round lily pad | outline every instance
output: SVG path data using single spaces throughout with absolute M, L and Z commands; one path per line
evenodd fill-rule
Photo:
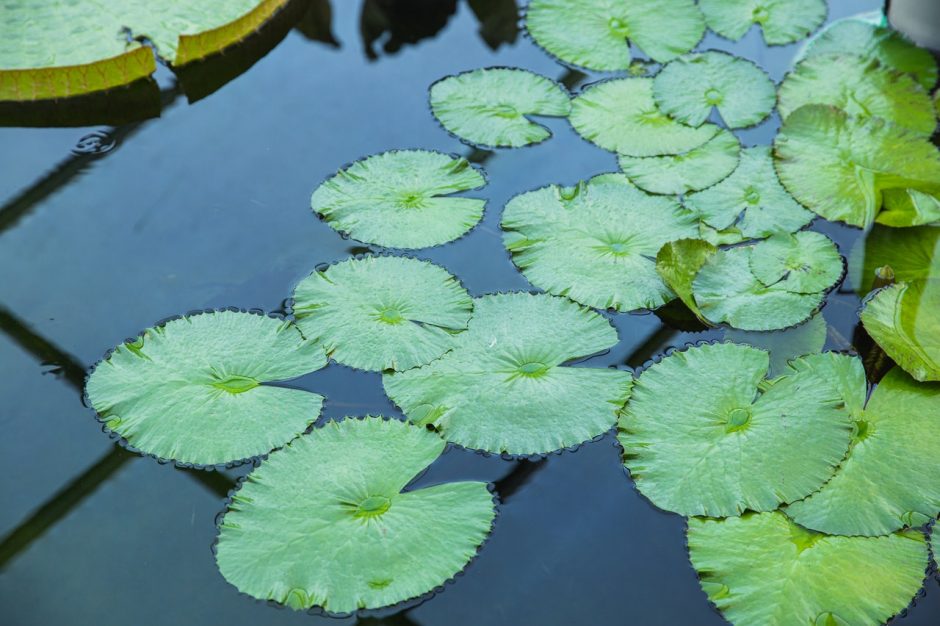
M 770 354 L 769 376 L 773 377 L 785 373 L 788 362 L 799 357 L 821 353 L 826 343 L 827 333 L 826 323 L 821 313 L 817 313 L 804 323 L 784 330 L 768 331 L 742 331 L 728 328 L 724 334 L 725 341 L 747 345 L 765 350 Z
M 570 110 L 570 101 L 568 93 L 563 86 L 543 76 L 519 68 L 485 68 L 462 73 L 439 80 L 430 87 L 430 109 L 443 127 L 463 141 L 481 147 L 519 147 L 544 141 L 552 135 L 548 129 L 527 118 L 532 115 L 560 117 L 567 116 Z
M 876 538 L 828 536 L 801 528 L 777 511 L 719 520 L 689 518 L 687 538 L 691 563 L 698 573 L 703 590 L 728 621 L 738 626 L 783 626 L 798 625 L 833 626 L 879 626 L 906 608 L 922 586 L 929 557 L 924 534 L 911 531 Z
M 649 195 L 633 186 L 622 174 L 599 175 L 570 189 L 553 185 L 515 196 L 505 207 L 501 224 L 504 234 L 504 243 L 515 263 L 533 285 L 550 293 L 566 296 L 580 303 L 597 308 L 625 311 L 656 308 L 673 299 L 674 295 L 657 274 L 654 259 L 659 249 L 668 241 L 696 236 L 696 221 L 672 198 Z
M 628 372 L 608 368 L 566 367 L 569 362 L 607 350 L 618 342 L 616 330 L 601 316 L 564 298 L 544 294 L 510 293 L 478 297 L 468 331 L 460 336 L 457 348 L 427 366 L 383 375 L 383 384 L 388 395 L 414 423 L 435 427 L 447 440 L 471 449 L 519 455 L 543 454 L 579 444 L 607 432 L 614 424 L 617 412 L 629 396 L 633 376 Z
M 447 483 L 405 491 L 405 487 L 441 454 L 446 443 L 433 433 L 401 421 L 368 416 L 330 422 L 275 453 L 252 472 L 237 491 L 221 521 L 216 553 L 217 566 L 224 577 L 242 592 L 259 599 L 272 600 L 300 610 L 318 606 L 335 614 L 395 604 L 427 593 L 444 584 L 467 565 L 489 533 L 495 514 L 493 499 L 484 482 Z
M 642 157 L 682 154 L 701 146 L 719 132 L 719 127 L 709 124 L 693 127 L 674 121 L 657 108 L 652 92 L 653 78 L 625 78 L 604 81 L 589 87 L 573 100 L 569 121 L 581 136 L 602 148 L 624 155 Z
M 901 367 L 918 381 L 940 381 L 940 279 L 918 280 L 891 285 L 877 292 L 864 306 L 860 316 L 865 329 L 878 345 Z
M 237 461 L 265 454 L 299 436 L 318 418 L 324 397 L 306 391 L 264 384 L 292 379 L 325 366 L 327 361 L 323 346 L 304 337 L 295 325 L 282 320 L 251 313 L 221 311 L 187 316 L 144 331 L 136 340 L 120 344 L 91 372 L 86 387 L 87 399 L 105 425 L 139 451 L 163 459 L 208 466 Z
M 754 23 L 761 27 L 764 40 L 768 45 L 782 45 L 798 41 L 807 37 L 824 22 L 827 14 L 826 0 L 699 0 L 699 6 L 705 17 L 708 27 L 723 37 L 736 41 L 742 38 Z
M 387 369 L 402 370 L 425 364 L 439 357 L 455 345 L 457 334 L 466 329 L 472 310 L 472 300 L 464 288 L 444 269 L 427 261 L 401 257 L 372 256 L 340 262 L 310 275 L 295 288 L 293 311 L 300 329 L 306 337 L 322 342 L 329 356 L 339 363 L 364 370 L 379 371 Z
M 879 225 L 875 225 L 864 238 L 857 241 L 849 257 L 849 273 L 852 284 L 862 296 L 873 288 L 876 272 L 880 268 L 889 267 L 894 278 L 898 282 L 911 281 L 919 279 L 940 279 L 940 226 L 924 226 L 909 228 L 891 228 Z
M 684 515 L 725 516 L 740 515 L 746 511 L 768 511 L 817 491 L 832 475 L 849 446 L 853 425 L 840 397 L 827 380 L 810 375 L 792 375 L 765 385 L 770 355 L 764 350 L 731 343 L 698 345 L 667 356 L 641 374 L 620 417 L 618 438 L 624 450 L 624 462 L 639 490 L 658 507 Z
M 778 234 L 757 245 L 750 257 L 750 267 L 753 274 L 766 286 L 777 285 L 788 291 L 809 294 L 827 290 L 838 282 L 843 275 L 844 266 L 843 261 L 834 243 L 826 236 L 816 232 L 805 231 L 792 234 Z
M 705 30 L 704 20 L 693 0 L 661 0 L 654 4 L 641 0 L 531 0 L 526 9 L 525 26 L 534 41 L 550 54 L 567 63 L 594 70 L 628 70 L 631 66 L 630 41 L 656 62 L 666 62 L 694 48 L 702 38 Z
M 729 128 L 741 128 L 756 125 L 768 116 L 774 108 L 776 97 L 775 85 L 766 72 L 751 61 L 718 51 L 707 51 L 683 56 L 667 64 L 654 79 L 653 94 L 660 111 L 683 123 L 698 126 L 705 122 L 714 106 Z
M 450 195 L 482 187 L 486 182 L 484 176 L 465 159 L 425 150 L 400 150 L 373 155 L 349 165 L 321 184 L 312 195 L 311 204 L 313 211 L 325 219 L 331 227 L 360 241 L 395 248 L 412 249 L 439 245 L 459 238 L 475 226 L 482 217 L 485 200 Z
M 619 166 L 632 182 L 641 188 L 652 193 L 665 194 L 683 194 L 691 191 L 704 189 L 717 183 L 729 176 L 738 165 L 741 147 L 737 138 L 727 130 L 723 129 L 712 138 L 700 146 L 682 154 L 650 157 L 632 157 L 624 155 L 619 156 Z

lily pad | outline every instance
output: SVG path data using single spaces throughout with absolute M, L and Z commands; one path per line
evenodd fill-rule
M 722 129 L 718 134 L 700 146 L 682 154 L 650 157 L 635 157 L 619 155 L 619 166 L 632 182 L 642 189 L 656 194 L 681 194 L 707 188 L 728 177 L 738 165 L 741 148 L 738 139 L 729 131 Z
M 471 449 L 519 455 L 537 455 L 573 446 L 604 434 L 614 425 L 617 412 L 629 396 L 632 383 L 631 373 L 608 368 L 568 367 L 569 362 L 607 350 L 617 343 L 617 332 L 605 318 L 566 299 L 543 294 L 511 293 L 478 297 L 468 331 L 459 337 L 457 348 L 432 364 L 400 373 L 386 373 L 382 379 L 387 394 L 412 422 L 435 427 L 447 440 Z
M 472 310 L 472 300 L 464 288 L 444 269 L 427 261 L 397 257 L 371 257 L 347 260 L 310 274 L 295 288 L 293 310 L 299 327 L 306 337 L 321 342 L 330 357 L 340 363 L 364 370 L 379 371 L 387 369 L 403 370 L 428 363 L 454 347 L 457 334 L 466 329 Z
M 658 109 L 653 98 L 653 78 L 625 78 L 604 81 L 589 87 L 573 100 L 569 121 L 581 136 L 602 148 L 627 156 L 642 157 L 682 154 L 701 146 L 719 132 L 719 127 L 709 124 L 693 127 L 674 121 Z
M 447 483 L 405 491 L 406 486 L 441 454 L 446 443 L 433 433 L 397 420 L 368 417 L 330 422 L 275 453 L 251 473 L 235 494 L 220 524 L 216 558 L 221 574 L 242 592 L 261 600 L 272 600 L 300 610 L 318 606 L 336 614 L 390 605 L 426 594 L 448 581 L 467 565 L 489 533 L 495 514 L 493 499 L 484 482 Z
M 877 538 L 828 536 L 801 528 L 778 511 L 720 520 L 692 518 L 688 521 L 688 544 L 691 563 L 699 574 L 701 587 L 727 620 L 737 626 L 843 625 L 878 626 L 905 609 L 922 586 L 929 557 L 924 534 L 910 531 Z
M 874 341 L 901 367 L 918 381 L 940 381 L 940 279 L 914 281 L 894 284 L 879 291 L 865 304 L 860 316 L 863 325 Z
M 746 511 L 768 511 L 816 491 L 830 478 L 849 447 L 853 423 L 841 399 L 828 380 L 811 375 L 792 375 L 766 384 L 770 355 L 765 351 L 736 343 L 703 344 L 670 354 L 644 371 L 634 386 L 633 394 L 620 416 L 618 438 L 624 450 L 624 462 L 641 493 L 660 508 L 685 515 L 726 516 L 740 515 Z
M 775 85 L 766 72 L 751 61 L 718 51 L 707 51 L 683 56 L 667 64 L 654 79 L 653 90 L 655 100 L 660 110 L 678 121 L 695 126 L 701 125 L 709 116 L 713 108 L 717 109 L 728 128 L 741 128 L 756 125 L 768 116 L 774 108 L 776 97 Z
M 543 76 L 517 68 L 485 68 L 462 73 L 439 80 L 430 87 L 430 104 L 432 112 L 444 128 L 465 142 L 482 147 L 519 147 L 544 141 L 552 135 L 548 129 L 527 118 L 532 115 L 566 117 L 571 107 L 568 93 L 563 86 Z
M 553 185 L 515 196 L 506 205 L 501 223 L 505 245 L 512 255 L 514 262 L 533 285 L 550 293 L 566 296 L 587 306 L 624 311 L 656 308 L 673 299 L 674 295 L 657 274 L 654 257 L 666 242 L 697 235 L 696 221 L 672 198 L 649 195 L 633 186 L 622 174 L 599 175 L 570 189 Z
M 724 340 L 734 343 L 747 345 L 765 350 L 770 354 L 769 376 L 778 376 L 786 372 L 787 364 L 798 357 L 821 353 L 825 345 L 827 336 L 827 326 L 822 314 L 817 313 L 804 323 L 794 327 L 782 330 L 758 332 L 729 329 L 724 333 Z
M 326 366 L 326 353 L 321 345 L 304 337 L 295 325 L 285 321 L 251 313 L 224 311 L 187 316 L 144 331 L 136 340 L 119 345 L 91 372 L 86 387 L 88 400 L 108 429 L 124 438 L 134 448 L 158 458 L 209 466 L 263 455 L 301 435 L 318 417 L 324 397 L 306 391 L 264 384 L 292 379 Z
M 851 281 L 856 290 L 863 295 L 872 290 L 876 270 L 886 266 L 890 267 L 895 280 L 899 282 L 931 278 L 940 279 L 940 226 L 925 226 L 899 229 L 876 225 L 868 233 L 864 239 L 859 239 L 853 248 L 849 258 L 849 268 Z
M 750 266 L 754 275 L 766 286 L 777 285 L 788 291 L 809 294 L 827 290 L 841 279 L 844 269 L 843 260 L 833 242 L 821 233 L 805 231 L 792 234 L 778 234 L 757 245 L 750 258 Z
M 877 214 L 875 222 L 889 226 L 905 228 L 909 227 L 935 223 L 940 224 L 940 185 L 931 185 L 923 190 L 911 189 L 889 189 L 884 191 L 883 196 L 884 201 L 883 210 Z
M 740 40 L 755 23 L 761 28 L 764 40 L 768 45 L 781 45 L 795 42 L 807 37 L 825 21 L 827 9 L 825 0 L 699 0 L 699 6 L 705 17 L 708 27 L 720 35 L 734 41 Z
M 632 59 L 627 39 L 656 62 L 666 62 L 694 48 L 702 38 L 705 30 L 704 20 L 693 0 L 661 0 L 654 5 L 642 0 L 530 0 L 526 11 L 525 26 L 535 42 L 550 54 L 567 63 L 585 68 L 604 71 L 630 69 Z
M 393 248 L 412 249 L 439 245 L 461 237 L 476 225 L 483 215 L 485 200 L 450 195 L 482 187 L 486 182 L 484 176 L 465 159 L 425 150 L 400 150 L 373 155 L 349 165 L 321 184 L 312 195 L 311 204 L 313 211 L 325 219 L 331 227 L 360 241 Z
M 673 290 L 682 302 L 691 311 L 702 321 L 708 323 L 699 310 L 692 292 L 692 287 L 694 279 L 706 261 L 717 253 L 717 247 L 704 239 L 680 239 L 666 244 L 658 251 L 656 259 L 656 270 L 665 283 Z

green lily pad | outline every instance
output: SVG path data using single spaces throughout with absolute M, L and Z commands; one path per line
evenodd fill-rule
M 776 233 L 797 231 L 812 221 L 814 214 L 804 208 L 781 186 L 774 170 L 769 146 L 754 146 L 741 151 L 739 165 L 730 176 L 709 189 L 687 195 L 683 199 L 683 204 L 707 224 L 715 229 L 724 230 L 733 226 L 740 234 L 740 238 L 726 243 L 732 243 L 745 239 L 764 238 Z
M 860 317 L 865 329 L 878 345 L 901 367 L 918 381 L 940 381 L 940 280 L 935 279 L 898 283 L 880 290 L 863 307 Z
M 791 375 L 765 385 L 770 360 L 767 351 L 731 343 L 698 345 L 667 356 L 641 374 L 620 417 L 618 438 L 624 450 L 624 462 L 639 490 L 658 507 L 684 515 L 727 516 L 740 515 L 746 511 L 768 511 L 817 491 L 833 474 L 849 447 L 853 423 L 840 397 L 826 379 L 810 375 Z
M 742 331 L 728 328 L 724 334 L 724 340 L 734 343 L 747 345 L 765 350 L 770 354 L 769 376 L 774 377 L 786 372 L 787 365 L 790 361 L 799 357 L 821 353 L 825 345 L 827 334 L 827 326 L 822 314 L 816 313 L 805 322 L 797 326 L 782 330 L 760 332 L 756 331 Z
M 857 422 L 852 448 L 833 478 L 818 492 L 787 507 L 786 514 L 801 526 L 832 534 L 873 536 L 886 534 L 907 526 L 920 526 L 934 518 L 940 510 L 940 484 L 935 480 L 940 473 L 940 387 L 937 383 L 918 383 L 898 367 L 889 371 L 875 389 Z M 864 396 L 865 387 L 864 374 L 858 373 L 852 394 Z
M 940 178 L 940 151 L 927 140 L 914 133 L 885 122 L 879 118 L 855 119 L 838 109 L 819 105 L 805 105 L 789 115 L 775 141 L 775 164 L 781 183 L 803 205 L 830 221 L 841 221 L 860 227 L 870 227 L 882 204 L 882 191 L 893 188 L 917 188 L 934 185 Z
M 618 342 L 616 330 L 601 316 L 566 299 L 543 294 L 511 293 L 478 297 L 468 331 L 460 336 L 457 347 L 440 359 L 424 367 L 382 376 L 386 393 L 414 423 L 434 426 L 447 440 L 471 449 L 521 455 L 543 454 L 576 445 L 601 435 L 614 425 L 617 413 L 629 396 L 632 383 L 631 373 L 608 368 L 568 367 L 564 364 L 608 349 Z
M 442 453 L 446 443 L 433 433 L 401 421 L 368 417 L 330 422 L 275 453 L 251 473 L 233 497 L 220 525 L 216 558 L 221 574 L 242 592 L 261 600 L 272 600 L 300 610 L 318 606 L 337 614 L 395 604 L 427 593 L 444 584 L 466 566 L 490 532 L 495 513 L 493 499 L 484 482 L 447 483 L 405 491 L 405 487 Z
M 654 79 L 653 90 L 655 100 L 661 111 L 678 121 L 695 126 L 705 123 L 714 106 L 729 128 L 741 128 L 756 125 L 767 117 L 774 108 L 776 97 L 775 85 L 766 72 L 751 61 L 718 51 L 708 51 L 683 56 L 667 64 Z
M 836 106 L 855 118 L 879 117 L 922 135 L 930 136 L 937 125 L 936 113 L 930 95 L 912 76 L 884 67 L 879 60 L 844 54 L 813 55 L 799 63 L 780 85 L 778 97 L 778 110 L 784 119 L 799 107 L 809 104 L 819 104 Z
M 330 357 L 340 363 L 359 369 L 377 371 L 388 369 L 402 370 L 425 364 L 439 357 L 455 345 L 457 334 L 466 329 L 472 310 L 472 300 L 464 288 L 444 269 L 427 261 L 397 257 L 371 257 L 350 259 L 309 275 L 295 288 L 293 310 L 299 327 L 306 337 L 321 342 Z
M 935 566 L 940 570 L 940 522 L 935 521 L 931 529 L 931 550 L 933 554 Z
M 929 557 L 924 534 L 910 531 L 877 538 L 828 536 L 802 529 L 777 511 L 716 520 L 689 518 L 687 539 L 691 563 L 699 574 L 701 587 L 727 620 L 737 626 L 788 626 L 792 625 L 839 626 L 878 626 L 905 609 L 922 586 Z
M 778 234 L 757 245 L 750 258 L 751 271 L 765 286 L 777 285 L 788 291 L 809 294 L 827 290 L 841 279 L 844 269 L 843 260 L 833 242 L 821 233 L 803 231 L 792 234 Z
M 741 39 L 754 24 L 760 25 L 764 40 L 768 45 L 781 45 L 795 42 L 807 37 L 825 21 L 827 9 L 825 0 L 699 0 L 699 6 L 705 17 L 708 27 L 720 35 L 734 41 Z
M 485 68 L 462 73 L 439 80 L 430 87 L 430 101 L 431 111 L 445 129 L 464 141 L 481 147 L 518 147 L 545 141 L 552 134 L 547 128 L 531 121 L 527 116 L 535 115 L 558 117 L 567 117 L 571 107 L 568 93 L 563 86 L 543 76 L 517 68 Z
M 656 259 L 656 270 L 668 287 L 672 289 L 682 302 L 691 311 L 701 320 L 707 323 L 697 306 L 692 291 L 692 287 L 694 279 L 706 261 L 717 253 L 717 247 L 704 239 L 680 239 L 666 244 L 658 251 Z
M 461 237 L 476 225 L 482 217 L 485 201 L 481 199 L 450 196 L 456 193 L 480 188 L 486 183 L 484 176 L 465 159 L 425 150 L 401 150 L 373 155 L 349 165 L 321 184 L 312 195 L 311 204 L 313 211 L 325 219 L 331 227 L 360 241 L 393 248 L 412 249 L 439 245 Z
M 884 203 L 883 210 L 877 214 L 875 222 L 889 226 L 905 228 L 909 227 L 935 223 L 940 224 L 940 185 L 936 186 L 931 185 L 924 190 L 910 189 L 889 189 L 884 191 L 883 195 Z
M 693 0 L 661 0 L 654 5 L 642 0 L 530 0 L 525 15 L 525 26 L 534 41 L 550 54 L 567 63 L 594 70 L 628 70 L 632 59 L 627 39 L 656 62 L 666 62 L 694 48 L 702 38 L 705 30 L 705 23 Z
M 300 436 L 318 417 L 324 397 L 305 391 L 264 384 L 292 379 L 325 366 L 327 361 L 322 345 L 304 338 L 296 326 L 285 321 L 251 313 L 221 311 L 187 316 L 144 331 L 137 340 L 119 345 L 90 374 L 86 387 L 87 399 L 105 425 L 139 451 L 160 458 L 189 464 L 214 465 L 260 456 Z
M 622 174 L 599 175 L 570 189 L 553 185 L 515 196 L 506 205 L 501 223 L 505 245 L 512 255 L 513 261 L 533 285 L 550 293 L 566 296 L 587 306 L 624 311 L 656 308 L 673 299 L 674 295 L 657 274 L 654 257 L 663 244 L 672 240 L 696 236 L 696 222 L 673 198 L 649 195 L 633 186 Z
M 707 188 L 728 177 L 738 165 L 741 148 L 738 139 L 728 131 L 723 129 L 712 138 L 700 146 L 682 154 L 648 157 L 619 156 L 619 166 L 634 184 L 648 192 L 660 194 L 681 194 Z
M 886 266 L 891 268 L 891 272 L 897 282 L 931 278 L 940 279 L 940 226 L 925 226 L 899 229 L 875 225 L 864 239 L 859 239 L 853 248 L 849 258 L 849 271 L 852 284 L 859 293 L 864 295 L 873 288 L 876 270 Z
M 691 127 L 672 120 L 658 109 L 653 98 L 653 78 L 625 78 L 604 81 L 589 87 L 573 100 L 569 121 L 581 136 L 600 147 L 623 155 L 642 157 L 682 154 L 699 147 L 718 133 L 720 128 L 712 124 L 704 124 L 698 127 Z

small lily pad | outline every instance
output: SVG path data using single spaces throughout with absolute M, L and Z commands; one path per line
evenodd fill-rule
M 775 85 L 766 72 L 751 61 L 718 51 L 707 51 L 683 56 L 667 64 L 654 79 L 653 94 L 660 111 L 681 122 L 695 126 L 701 125 L 709 116 L 713 108 L 717 109 L 728 128 L 741 128 L 756 125 L 768 116 L 774 108 L 776 97 Z
M 425 364 L 439 357 L 455 345 L 456 335 L 466 329 L 472 310 L 472 300 L 464 288 L 445 269 L 426 261 L 399 257 L 371 257 L 347 260 L 310 274 L 295 288 L 293 310 L 299 327 L 305 336 L 322 343 L 330 357 L 340 363 L 364 370 L 379 371 L 387 369 L 402 370 Z
M 663 244 L 676 239 L 694 237 L 697 232 L 696 222 L 674 199 L 646 194 L 632 185 L 623 174 L 599 175 L 570 189 L 553 185 L 515 196 L 505 207 L 501 224 L 504 231 L 504 243 L 515 263 L 533 285 L 550 293 L 566 296 L 587 306 L 624 311 L 656 308 L 673 299 L 674 295 L 656 273 L 654 257 Z
M 921 279 L 940 279 L 940 226 L 924 226 L 900 229 L 876 225 L 867 234 L 864 239 L 859 239 L 853 248 L 849 258 L 849 271 L 852 284 L 859 293 L 863 295 L 869 292 L 873 287 L 876 272 L 879 268 L 890 267 L 894 279 L 899 282 Z
M 807 37 L 825 21 L 827 9 L 825 0 L 699 0 L 699 6 L 705 17 L 708 27 L 720 35 L 734 41 L 741 39 L 754 24 L 760 25 L 764 40 L 768 45 L 781 45 L 795 42 Z
M 864 306 L 860 316 L 863 325 L 874 341 L 901 367 L 918 381 L 940 381 L 940 279 L 918 280 L 891 285 L 877 292 Z
M 826 236 L 816 232 L 805 231 L 792 234 L 778 234 L 757 245 L 750 257 L 750 266 L 753 273 L 765 286 L 777 285 L 788 291 L 809 294 L 827 290 L 838 282 L 843 275 L 844 266 L 843 261 L 834 243 Z
M 490 532 L 495 513 L 492 496 L 483 482 L 448 483 L 405 491 L 406 486 L 442 453 L 446 443 L 435 434 L 401 421 L 368 417 L 330 422 L 275 453 L 251 473 L 233 497 L 220 525 L 216 558 L 221 574 L 242 592 L 261 600 L 272 600 L 299 610 L 317 606 L 334 613 L 345 613 L 395 604 L 427 593 L 444 584 L 466 566 Z
M 462 73 L 439 80 L 430 87 L 430 104 L 432 112 L 443 127 L 465 142 L 484 147 L 518 147 L 545 141 L 552 134 L 547 128 L 531 121 L 527 116 L 533 115 L 559 117 L 567 116 L 571 107 L 568 93 L 563 86 L 543 76 L 519 68 L 485 68 Z
M 740 515 L 746 511 L 767 511 L 815 492 L 830 478 L 849 447 L 853 424 L 839 395 L 826 379 L 810 375 L 791 375 L 765 385 L 770 356 L 766 351 L 734 343 L 701 344 L 672 354 L 645 370 L 634 385 L 633 394 L 620 416 L 618 439 L 624 448 L 624 462 L 641 493 L 660 508 L 686 515 L 725 516 Z
M 706 261 L 717 253 L 717 247 L 704 239 L 679 239 L 666 244 L 658 251 L 656 259 L 656 268 L 657 272 L 668 286 L 673 290 L 682 302 L 691 311 L 702 321 L 708 323 L 699 310 L 692 292 L 692 287 L 694 279 Z
M 88 400 L 108 429 L 124 438 L 134 448 L 157 458 L 207 466 L 237 461 L 265 454 L 299 436 L 318 418 L 324 397 L 306 391 L 264 384 L 292 379 L 325 366 L 327 361 L 323 346 L 304 337 L 296 326 L 289 322 L 251 313 L 224 311 L 187 316 L 144 331 L 136 340 L 119 345 L 91 372 L 86 387 Z
M 387 394 L 414 423 L 435 427 L 447 440 L 471 449 L 522 455 L 543 454 L 579 444 L 603 434 L 614 425 L 617 412 L 629 396 L 633 376 L 628 372 L 607 368 L 567 367 L 567 363 L 608 349 L 618 342 L 616 330 L 601 316 L 566 299 L 543 294 L 511 293 L 478 297 L 468 331 L 459 337 L 458 347 L 430 365 L 399 373 L 386 373 L 382 379 Z
M 724 340 L 734 343 L 747 345 L 768 351 L 770 355 L 769 376 L 774 377 L 786 372 L 787 363 L 798 357 L 821 353 L 825 345 L 827 336 L 827 326 L 822 314 L 818 313 L 805 322 L 797 326 L 782 330 L 758 332 L 729 329 L 724 333 Z
M 482 217 L 486 200 L 449 195 L 482 187 L 486 182 L 484 176 L 465 159 L 425 150 L 400 150 L 373 155 L 349 165 L 321 184 L 312 195 L 311 204 L 313 211 L 325 219 L 331 227 L 360 241 L 395 248 L 412 249 L 439 245 L 459 238 L 475 226 Z
M 526 9 L 525 26 L 533 40 L 550 54 L 567 63 L 585 68 L 604 71 L 630 69 L 632 60 L 628 39 L 656 62 L 666 62 L 694 48 L 702 38 L 705 30 L 704 20 L 693 0 L 661 0 L 654 5 L 644 0 L 531 0 Z
M 922 533 L 909 531 L 876 538 L 828 536 L 801 528 L 778 511 L 717 520 L 689 518 L 687 538 L 691 563 L 699 575 L 702 588 L 726 619 L 737 626 L 787 626 L 804 625 L 827 626 L 879 626 L 906 608 L 922 586 L 928 561 L 926 541 Z

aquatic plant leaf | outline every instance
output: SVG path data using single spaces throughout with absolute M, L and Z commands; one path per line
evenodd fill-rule
M 830 478 L 849 447 L 853 424 L 838 394 L 827 380 L 810 374 L 787 376 L 765 386 L 770 354 L 762 350 L 729 342 L 694 346 L 669 355 L 642 372 L 618 421 L 618 438 L 624 450 L 624 462 L 639 491 L 660 508 L 681 514 L 717 517 L 739 515 L 747 511 L 767 511 L 815 492 Z
M 331 227 L 360 241 L 393 248 L 412 249 L 439 245 L 459 238 L 475 226 L 482 217 L 485 200 L 449 195 L 482 187 L 486 182 L 484 176 L 465 159 L 425 150 L 403 150 L 376 154 L 349 165 L 321 184 L 312 195 L 311 204 L 313 211 L 325 219 Z
M 617 343 L 617 333 L 607 319 L 566 299 L 544 294 L 511 293 L 477 297 L 468 331 L 460 335 L 457 348 L 427 366 L 382 376 L 386 393 L 414 423 L 433 426 L 449 441 L 471 449 L 522 455 L 542 454 L 583 443 L 611 429 L 618 411 L 629 396 L 633 376 L 628 372 L 607 368 L 565 367 L 565 363 L 606 350 Z
M 926 542 L 922 533 L 909 531 L 876 538 L 827 536 L 801 528 L 778 511 L 717 520 L 689 518 L 687 538 L 691 563 L 699 575 L 701 587 L 727 620 L 736 626 L 786 626 L 799 624 L 823 626 L 878 626 L 907 607 L 922 585 L 928 558 Z
M 844 267 L 843 260 L 833 242 L 823 234 L 809 231 L 804 231 L 791 234 L 777 234 L 756 245 L 750 257 L 750 268 L 754 275 L 766 286 L 777 285 L 788 291 L 808 294 L 826 290 L 836 284 L 842 276 Z
M 535 42 L 550 54 L 567 63 L 594 70 L 628 70 L 631 66 L 631 56 L 628 39 L 656 62 L 666 62 L 694 48 L 702 38 L 706 27 L 703 18 L 693 0 L 661 0 L 654 5 L 642 0 L 530 0 L 526 11 L 525 26 Z
M 708 225 L 719 230 L 727 229 L 733 226 L 741 234 L 740 239 L 726 242 L 735 244 L 738 240 L 767 237 L 775 233 L 796 231 L 807 225 L 815 215 L 801 206 L 780 184 L 775 171 L 769 146 L 753 146 L 741 151 L 739 165 L 730 176 L 711 188 L 686 195 L 683 199 L 684 206 L 695 213 Z
M 495 514 L 493 499 L 484 482 L 457 482 L 404 491 L 405 487 L 443 452 L 446 443 L 436 434 L 401 421 L 370 417 L 332 421 L 276 452 L 251 473 L 233 497 L 220 525 L 216 557 L 221 574 L 242 592 L 259 599 L 272 600 L 300 610 L 318 606 L 336 614 L 386 606 L 426 594 L 453 578 L 473 557 L 489 533 Z
M 863 239 L 857 241 L 849 257 L 849 273 L 852 284 L 862 296 L 873 288 L 876 270 L 886 266 L 891 268 L 891 273 L 897 282 L 913 281 L 919 279 L 940 279 L 940 226 L 924 226 L 900 229 L 887 227 L 876 224 Z
M 940 522 L 936 521 L 932 524 L 930 539 L 931 550 L 933 554 L 935 566 L 940 570 Z
M 292 379 L 325 366 L 327 361 L 322 345 L 306 339 L 293 323 L 251 313 L 221 311 L 187 316 L 144 331 L 138 339 L 117 346 L 90 374 L 86 387 L 87 399 L 107 426 L 136 449 L 159 458 L 200 465 L 214 465 L 262 455 L 294 439 L 317 419 L 324 397 L 306 391 L 264 384 Z
M 761 27 L 764 40 L 768 45 L 783 45 L 806 38 L 825 21 L 827 9 L 825 0 L 699 0 L 699 6 L 704 15 L 709 28 L 724 37 L 736 41 L 742 38 L 754 23 Z
M 788 116 L 775 140 L 775 165 L 782 184 L 797 201 L 829 221 L 841 221 L 860 227 L 870 227 L 882 205 L 882 192 L 888 189 L 933 187 L 940 178 L 940 151 L 927 140 L 914 133 L 883 121 L 879 118 L 855 119 L 838 109 L 819 105 L 805 105 Z
M 668 287 L 672 289 L 682 302 L 691 311 L 701 320 L 707 323 L 697 306 L 692 291 L 692 285 L 695 277 L 707 260 L 717 253 L 717 247 L 710 242 L 700 239 L 680 239 L 665 244 L 659 251 L 656 258 L 656 270 Z
M 683 194 L 690 191 L 704 189 L 717 183 L 729 176 L 738 165 L 741 147 L 737 138 L 727 130 L 723 129 L 712 138 L 700 146 L 682 154 L 647 157 L 618 156 L 619 166 L 632 182 L 642 189 L 652 193 L 663 194 Z
M 427 261 L 399 257 L 370 257 L 346 260 L 311 274 L 295 288 L 293 310 L 299 328 L 308 339 L 316 339 L 326 348 L 327 354 L 339 363 L 364 370 L 379 371 L 387 369 L 402 370 L 425 364 L 439 357 L 455 345 L 457 334 L 466 329 L 472 310 L 472 300 L 464 288 L 444 269 Z
M 820 491 L 787 507 L 786 514 L 801 526 L 832 534 L 873 536 L 886 534 L 907 526 L 921 526 L 940 513 L 940 486 L 936 479 L 940 472 L 940 430 L 936 427 L 940 416 L 940 384 L 917 382 L 896 366 L 882 378 L 856 423 L 856 433 L 849 453 L 834 476 Z
M 532 115 L 566 117 L 571 109 L 569 95 L 563 86 L 543 76 L 519 68 L 485 68 L 462 73 L 439 80 L 431 86 L 429 93 L 431 111 L 444 128 L 465 142 L 484 147 L 519 147 L 543 141 L 552 136 L 548 129 L 528 119 Z
M 154 52 L 139 41 L 145 37 L 161 58 L 175 68 L 216 53 L 248 36 L 286 4 L 288 0 L 233 0 L 225 2 L 185 3 L 168 0 L 137 1 L 118 3 L 60 2 L 53 0 L 16 0 L 5 3 L 3 19 L 0 23 L 0 101 L 21 101 L 69 97 L 129 84 L 152 74 L 156 68 Z
M 915 189 L 888 189 L 883 192 L 884 205 L 883 210 L 878 213 L 875 219 L 876 223 L 894 227 L 909 227 L 935 223 L 940 223 L 940 185 L 927 187 L 923 191 Z
M 657 109 L 652 93 L 653 78 L 625 78 L 604 81 L 589 87 L 573 100 L 569 121 L 581 136 L 602 148 L 627 156 L 642 157 L 681 154 L 697 148 L 716 135 L 720 128 L 710 123 L 693 128 L 673 120 Z
M 505 245 L 511 254 L 514 262 L 533 285 L 550 293 L 566 296 L 580 303 L 597 308 L 624 311 L 657 308 L 675 297 L 656 272 L 654 256 L 667 241 L 696 236 L 696 221 L 672 198 L 649 195 L 633 186 L 622 174 L 599 175 L 570 189 L 554 185 L 517 195 L 506 204 L 501 223 Z
M 698 127 L 705 121 L 715 107 L 729 128 L 741 128 L 756 125 L 768 116 L 774 108 L 776 97 L 775 85 L 766 72 L 750 61 L 718 50 L 685 55 L 667 64 L 654 78 L 653 94 L 660 111 L 681 122 Z
M 788 362 L 798 357 L 820 353 L 825 345 L 827 334 L 826 321 L 820 313 L 816 313 L 805 322 L 797 326 L 782 330 L 768 331 L 744 331 L 733 329 L 727 329 L 724 335 L 724 340 L 765 350 L 770 354 L 769 376 L 774 377 L 785 372 Z
M 881 290 L 865 303 L 860 316 L 861 321 L 869 335 L 898 365 L 919 381 L 940 381 L 940 279 L 896 283 Z

